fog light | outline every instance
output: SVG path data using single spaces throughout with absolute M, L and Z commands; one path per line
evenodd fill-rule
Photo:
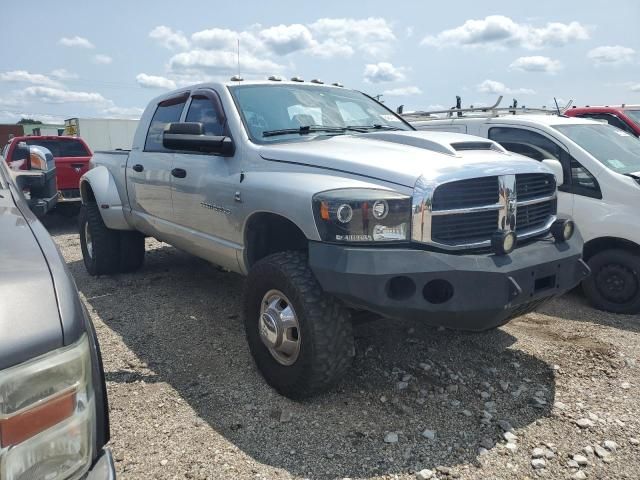
M 491 243 L 494 253 L 501 255 L 505 255 L 510 253 L 514 250 L 516 243 L 517 238 L 515 233 L 511 231 L 498 231 L 493 234 L 491 239 Z
M 565 242 L 569 240 L 573 235 L 575 231 L 575 225 L 573 221 L 566 219 L 559 219 L 554 222 L 551 227 L 551 232 L 557 243 L 558 242 Z

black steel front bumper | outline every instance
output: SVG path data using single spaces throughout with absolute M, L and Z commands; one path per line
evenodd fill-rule
M 375 248 L 355 247 L 312 242 L 309 248 L 310 266 L 323 289 L 341 299 L 351 306 L 394 318 L 420 320 L 435 326 L 479 331 L 502 325 L 512 318 L 533 310 L 543 302 L 570 290 L 589 274 L 589 268 L 581 259 L 583 242 L 577 231 L 567 243 L 556 243 L 550 238 L 533 242 L 518 248 L 509 255 L 501 256 L 490 254 L 451 254 L 405 248 Z

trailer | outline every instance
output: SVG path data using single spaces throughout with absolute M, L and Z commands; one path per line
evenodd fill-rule
M 138 124 L 138 120 L 124 119 L 102 119 L 80 118 L 70 118 L 65 121 L 65 127 L 64 134 L 80 137 L 88 144 L 92 151 L 109 150 L 129 150 L 133 142 L 133 138 Z

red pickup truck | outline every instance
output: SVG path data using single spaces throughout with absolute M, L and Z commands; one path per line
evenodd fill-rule
M 564 112 L 564 114 L 571 117 L 590 118 L 598 120 L 602 120 L 635 136 L 640 138 L 640 105 L 622 105 L 618 106 L 596 106 L 574 107 Z
M 50 150 L 55 160 L 57 184 L 59 195 L 58 202 L 80 202 L 79 185 L 79 179 L 87 170 L 92 153 L 87 144 L 80 138 L 65 136 L 18 136 L 11 139 L 3 149 L 2 154 L 8 164 L 14 168 L 27 169 L 26 159 L 21 157 L 21 150 L 15 148 L 19 143 L 24 142 L 28 145 L 35 145 L 44 147 Z

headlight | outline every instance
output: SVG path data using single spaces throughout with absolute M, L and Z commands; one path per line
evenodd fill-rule
M 80 477 L 86 472 L 92 459 L 95 427 L 95 405 L 91 379 L 91 359 L 88 339 L 85 333 L 77 343 L 16 366 L 0 371 L 0 478 L 4 480 L 22 480 L 42 478 L 54 480 Z
M 322 240 L 329 242 L 351 243 L 408 242 L 410 235 L 410 224 L 411 198 L 405 195 L 384 190 L 366 189 L 341 189 L 328 191 L 317 194 L 313 197 L 313 207 L 316 223 Z

